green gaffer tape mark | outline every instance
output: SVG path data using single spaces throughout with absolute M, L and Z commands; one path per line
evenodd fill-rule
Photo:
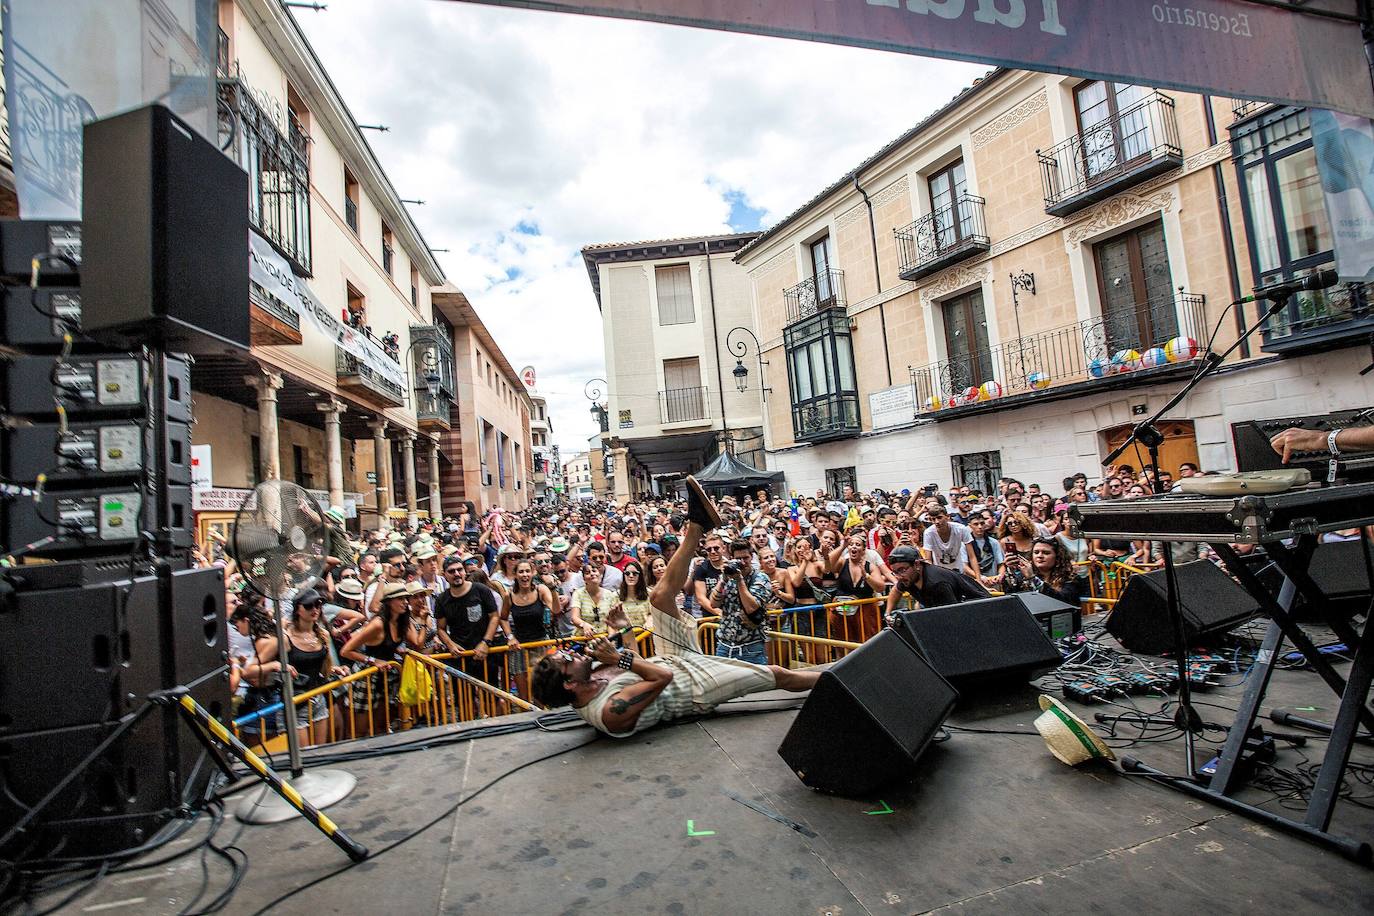
M 864 811 L 865 815 L 885 815 L 894 813 L 894 811 L 889 804 L 882 800 L 880 800 L 880 804 L 883 806 L 883 810 Z
M 715 831 L 711 830 L 707 830 L 699 831 L 695 830 L 694 820 L 687 820 L 687 836 L 710 836 L 715 835 Z

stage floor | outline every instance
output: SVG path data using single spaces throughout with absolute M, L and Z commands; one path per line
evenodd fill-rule
M 927 751 L 913 776 L 868 799 L 829 798 L 803 787 L 775 752 L 794 715 L 795 695 L 763 694 L 764 702 L 733 703 L 713 717 L 624 740 L 598 739 L 585 727 L 556 733 L 534 730 L 348 763 L 359 789 L 327 813 L 376 853 L 438 816 L 434 825 L 406 843 L 273 906 L 274 913 L 497 914 L 906 914 L 948 910 L 971 913 L 1251 913 L 1374 912 L 1374 872 L 1296 839 L 1102 765 L 1071 770 L 1051 757 L 1038 735 L 958 733 Z M 348 864 L 342 853 L 302 821 L 246 828 L 229 819 L 215 838 L 246 850 L 251 868 L 224 913 L 254 913 L 280 896 Z M 108 877 L 65 912 L 176 914 L 208 885 L 202 904 L 223 890 L 229 869 L 218 859 L 194 854 L 146 872 Z M 949 723 L 975 728 L 1032 731 L 1035 689 L 958 708 Z M 1332 719 L 1336 700 L 1311 672 L 1278 671 L 1265 706 L 1316 707 L 1308 716 Z M 1374 840 L 1374 811 L 1341 801 L 1333 828 L 1350 836 Z M 1181 742 L 1141 745 L 1127 752 L 1175 773 L 1181 768 Z M 1201 702 L 1234 708 L 1239 687 L 1200 694 Z M 811 837 L 739 802 L 733 793 L 813 832 Z M 570 752 L 524 767 L 482 792 L 481 788 L 502 774 L 565 748 Z M 414 741 L 418 732 L 363 743 L 367 748 Z M 1230 722 L 1230 713 L 1209 705 L 1200 708 L 1208 722 Z M 1281 751 L 1280 767 L 1304 762 L 1296 750 Z M 1374 761 L 1374 747 L 1357 747 L 1355 760 Z M 1325 743 L 1313 741 L 1304 752 L 1314 760 Z M 479 790 L 481 794 L 441 818 L 446 810 Z M 1273 796 L 1247 789 L 1251 801 Z M 204 835 L 199 826 L 182 843 Z

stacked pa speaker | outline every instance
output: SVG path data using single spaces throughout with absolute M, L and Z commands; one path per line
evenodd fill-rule
M 83 154 L 83 222 L 7 221 L 0 225 L 0 268 L 5 284 L 5 314 L 0 320 L 0 409 L 13 420 L 0 434 L 0 477 L 34 491 L 0 506 L 0 552 L 22 554 L 22 565 L 0 571 L 0 834 L 27 816 L 63 776 L 75 776 L 0 856 L 99 855 L 139 845 L 179 812 L 202 801 L 212 774 L 208 754 L 171 705 L 151 704 L 150 695 L 183 685 L 212 716 L 229 712 L 223 570 L 189 568 L 194 523 L 190 502 L 191 354 L 245 352 L 248 345 L 248 185 L 244 171 L 162 106 L 155 105 L 85 125 Z

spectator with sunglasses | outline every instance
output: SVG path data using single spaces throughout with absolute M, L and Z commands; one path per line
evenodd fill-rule
M 370 617 L 379 613 L 386 588 L 390 585 L 405 583 L 406 558 L 404 550 L 399 547 L 388 547 L 380 553 L 378 569 L 379 575 L 368 588 L 365 595 L 367 611 Z

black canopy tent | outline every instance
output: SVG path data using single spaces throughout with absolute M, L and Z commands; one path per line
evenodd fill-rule
M 723 452 L 695 476 L 698 482 L 711 494 L 736 496 L 762 489 L 772 491 L 774 487 L 783 484 L 784 472 L 761 470 L 739 460 L 728 452 Z

